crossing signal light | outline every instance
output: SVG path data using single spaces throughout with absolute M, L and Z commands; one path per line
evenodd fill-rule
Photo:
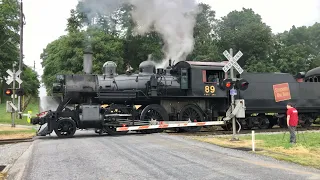
M 17 89 L 16 92 L 17 96 L 23 96 L 24 94 L 24 89 L 20 88 L 21 89 Z
M 7 96 L 11 96 L 13 93 L 12 89 L 7 89 L 6 88 L 5 93 Z
M 234 81 L 233 83 L 232 79 L 226 79 L 222 81 L 221 85 L 221 89 L 224 90 L 231 90 L 234 86 Z
M 221 89 L 224 90 L 231 90 L 233 88 L 238 89 L 242 91 L 246 90 L 248 88 L 249 84 L 249 82 L 247 80 L 243 79 L 238 79 L 235 81 L 234 81 L 231 79 L 226 79 L 224 80 L 223 80 L 220 86 Z
M 243 91 L 247 89 L 249 84 L 249 82 L 248 81 L 244 79 L 239 79 L 241 80 L 237 80 L 235 84 L 235 88 L 240 90 Z
M 15 95 L 16 94 L 17 96 L 21 96 L 25 95 L 24 89 L 20 88 L 21 89 L 16 89 Z M 13 89 L 8 88 L 8 89 L 5 90 L 5 95 L 10 96 L 13 94 Z

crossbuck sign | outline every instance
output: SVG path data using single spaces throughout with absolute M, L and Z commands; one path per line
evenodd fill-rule
M 243 54 L 240 50 L 233 58 L 232 56 L 228 51 L 224 51 L 223 55 L 230 61 L 223 67 L 223 71 L 226 72 L 233 66 L 239 73 L 240 74 L 244 73 L 243 72 L 243 70 L 237 62 L 242 56 Z
M 7 72 L 9 74 L 8 79 L 6 82 L 8 85 L 12 83 L 14 80 L 18 82 L 20 85 L 23 81 L 17 76 L 19 76 L 21 72 L 19 69 L 18 71 L 14 73 L 9 69 L 5 72 Z

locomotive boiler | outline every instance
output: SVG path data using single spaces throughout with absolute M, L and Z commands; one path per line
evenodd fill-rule
M 98 75 L 92 73 L 92 53 L 86 53 L 84 56 L 84 74 L 57 75 L 57 81 L 54 83 L 52 91 L 54 95 L 61 97 L 61 102 L 56 110 L 51 110 L 41 117 L 32 118 L 32 124 L 48 125 L 39 135 L 45 135 L 54 132 L 60 137 L 72 137 L 77 129 L 95 128 L 97 133 L 122 134 L 128 133 L 125 131 L 116 131 L 116 128 L 124 127 L 149 125 L 160 121 L 184 123 L 191 122 L 196 122 L 217 121 L 217 124 L 221 125 L 225 123 L 217 120 L 219 116 L 224 116 L 229 106 L 229 94 L 221 88 L 221 82 L 225 79 L 227 75 L 222 69 L 226 62 L 206 62 L 184 61 L 179 62 L 174 65 L 169 64 L 167 68 L 157 68 L 154 62 L 149 60 L 145 61 L 140 64 L 138 73 L 133 73 L 117 74 L 117 65 L 111 61 L 106 62 L 103 66 L 103 74 Z M 177 130 L 193 132 L 201 130 L 199 125 L 195 127 L 185 127 L 177 128 Z M 142 132 L 157 132 L 160 130 L 138 130 Z M 108 105 L 102 108 L 103 103 Z

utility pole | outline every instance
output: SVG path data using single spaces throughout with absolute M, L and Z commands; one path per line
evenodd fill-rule
M 20 0 L 20 54 L 19 65 L 19 69 L 22 73 L 23 61 L 23 29 L 24 23 L 23 16 L 24 18 L 23 9 L 23 4 L 22 0 Z M 21 102 L 21 98 L 19 95 L 18 100 L 18 112 L 21 112 L 22 106 Z M 19 89 L 21 88 L 21 84 L 19 84 Z M 21 73 L 19 77 L 21 80 Z M 22 118 L 20 115 L 20 119 Z

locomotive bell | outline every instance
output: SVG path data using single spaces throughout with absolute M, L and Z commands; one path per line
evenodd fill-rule
M 85 51 L 84 54 L 83 67 L 83 71 L 87 74 L 91 74 L 92 72 L 92 61 L 93 53 L 90 51 Z

